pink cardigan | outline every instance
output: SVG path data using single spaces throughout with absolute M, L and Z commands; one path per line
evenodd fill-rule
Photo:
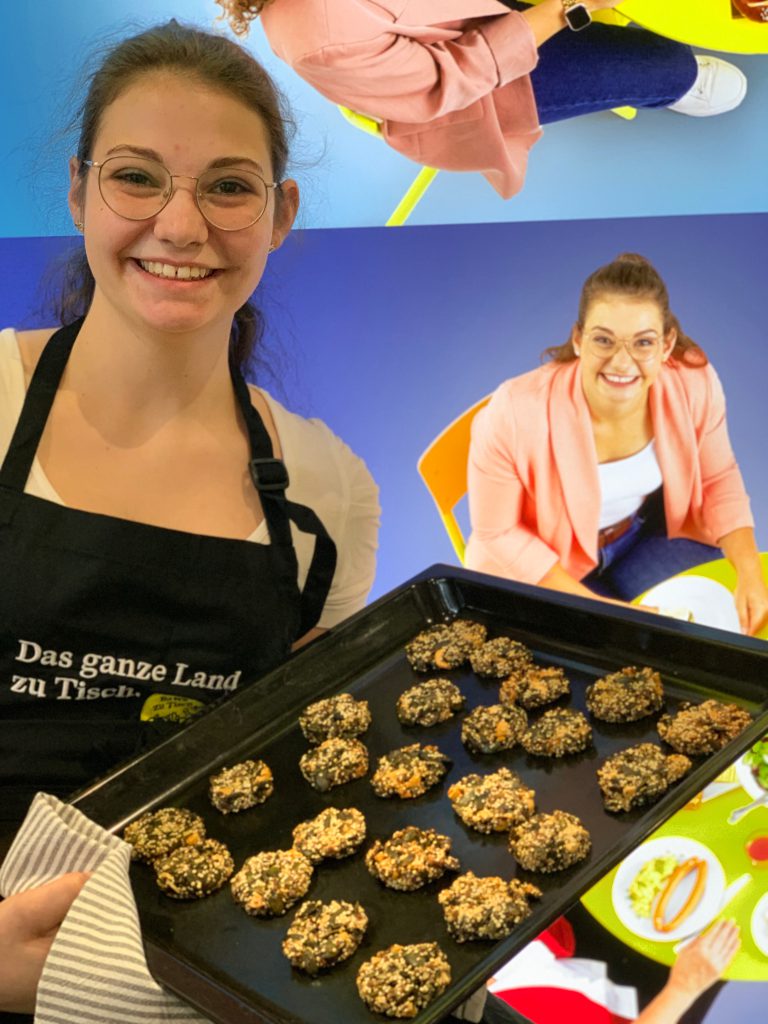
M 466 552 L 467 567 L 524 582 L 537 583 L 558 561 L 573 578 L 582 579 L 597 563 L 597 540 L 600 497 L 596 452 L 588 405 L 583 394 L 579 361 L 548 365 L 503 383 L 474 420 L 468 470 L 469 505 L 473 530 Z M 753 526 L 748 497 L 728 439 L 723 390 L 714 368 L 665 363 L 649 394 L 656 450 L 662 475 L 668 535 L 716 544 L 722 536 L 738 527 Z
M 541 135 L 529 73 L 539 60 L 537 48 L 526 18 L 495 0 L 274 0 L 262 11 L 261 23 L 275 53 L 321 93 L 334 102 L 382 120 L 385 140 L 394 148 L 421 164 L 445 169 L 481 171 L 505 199 L 523 186 L 528 152 Z

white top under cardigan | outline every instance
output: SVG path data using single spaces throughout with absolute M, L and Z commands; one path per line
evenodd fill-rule
M 600 529 L 619 522 L 634 514 L 641 506 L 645 497 L 662 486 L 662 476 L 655 450 L 655 444 L 652 439 L 642 450 L 628 457 L 604 463 L 598 464 L 598 473 L 601 495 L 601 504 L 599 522 Z
M 379 517 L 378 489 L 365 464 L 319 419 L 307 419 L 290 412 L 267 393 L 260 390 L 272 414 L 290 479 L 287 498 L 314 509 L 337 546 L 337 567 L 331 589 L 318 625 L 328 629 L 363 607 L 374 579 Z M 13 329 L 0 330 L 0 460 L 4 458 L 20 413 L 25 393 L 25 376 L 16 333 Z M 53 502 L 64 504 L 45 475 L 36 457 L 27 482 L 26 492 Z M 299 585 L 303 587 L 313 550 L 314 539 L 291 524 L 299 566 Z M 267 524 L 263 521 L 247 540 L 258 543 L 269 543 Z

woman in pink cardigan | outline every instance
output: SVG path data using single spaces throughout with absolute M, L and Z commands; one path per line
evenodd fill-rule
M 741 70 L 715 57 L 694 57 L 688 47 L 640 29 L 590 24 L 592 13 L 617 6 L 619 0 L 544 0 L 535 7 L 517 0 L 215 0 L 225 10 L 236 33 L 246 33 L 250 20 L 260 14 L 262 26 L 275 53 L 329 100 L 381 120 L 384 139 L 396 150 L 424 165 L 453 170 L 479 170 L 505 199 L 522 188 L 529 150 L 541 135 L 540 125 L 617 106 L 666 107 L 697 117 L 720 113 L 739 105 L 747 89 Z
M 754 635 L 768 619 L 768 592 L 762 575 L 748 499 L 728 438 L 723 392 L 718 377 L 701 349 L 684 334 L 670 310 L 667 289 L 649 261 L 627 253 L 592 273 L 583 286 L 576 324 L 567 344 L 547 351 L 550 363 L 503 383 L 474 421 L 469 461 L 469 500 L 472 529 L 465 562 L 470 568 L 571 593 L 626 601 L 675 573 L 724 554 L 737 571 L 735 602 L 743 630 Z

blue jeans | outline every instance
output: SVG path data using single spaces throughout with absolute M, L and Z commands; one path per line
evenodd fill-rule
M 539 62 L 531 77 L 540 123 L 545 124 L 625 105 L 636 107 L 665 107 L 681 98 L 692 87 L 697 75 L 697 65 L 690 47 L 656 35 L 643 29 L 594 23 L 580 32 L 563 29 L 539 47 Z M 502 0 L 511 9 L 524 11 L 530 5 L 514 0 Z
M 718 548 L 682 538 L 670 539 L 667 535 L 662 490 L 658 489 L 644 504 L 627 532 L 598 551 L 599 565 L 582 579 L 582 583 L 597 594 L 629 601 L 658 583 L 685 570 L 720 557 L 722 553 Z

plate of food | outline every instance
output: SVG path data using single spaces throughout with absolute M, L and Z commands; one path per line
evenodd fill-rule
M 736 763 L 736 772 L 738 781 L 748 794 L 755 799 L 765 796 L 768 791 L 768 736 L 765 736 L 751 747 Z
M 695 575 L 683 575 L 671 578 L 658 584 L 643 594 L 638 603 L 658 608 L 661 613 L 677 618 L 685 618 L 698 624 L 735 632 L 742 632 L 732 593 L 722 584 L 707 577 Z
M 751 931 L 754 942 L 760 951 L 764 956 L 768 957 L 768 893 L 764 893 L 753 909 L 751 920 Z
M 612 895 L 614 909 L 622 924 L 639 937 L 658 942 L 676 942 L 705 927 L 720 909 L 725 891 L 725 875 L 720 861 L 707 846 L 686 837 L 669 836 L 652 839 L 634 850 L 620 865 L 614 880 Z

